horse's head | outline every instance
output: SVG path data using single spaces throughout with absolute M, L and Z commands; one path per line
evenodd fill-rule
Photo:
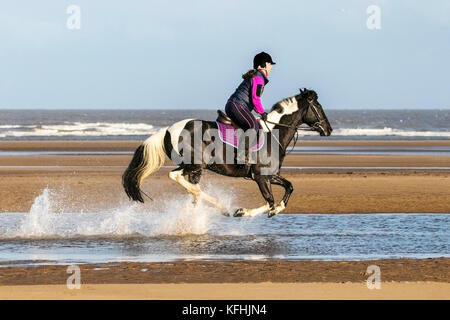
M 300 89 L 300 94 L 296 96 L 297 102 L 298 100 L 299 109 L 304 110 L 302 117 L 302 122 L 305 123 L 313 129 L 313 130 L 318 131 L 321 136 L 330 136 L 333 129 L 332 128 L 325 114 L 321 105 L 318 101 L 318 97 L 316 92 L 312 90 L 304 89 Z

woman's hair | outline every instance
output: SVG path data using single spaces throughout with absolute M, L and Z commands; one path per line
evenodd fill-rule
M 248 71 L 244 74 L 242 76 L 243 79 L 248 79 L 252 78 L 256 73 L 257 71 L 256 69 L 252 69 Z

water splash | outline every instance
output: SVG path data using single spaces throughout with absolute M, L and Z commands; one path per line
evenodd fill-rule
M 17 219 L 12 219 L 9 225 L 0 226 L 0 237 L 5 238 L 65 238 L 89 236 L 93 237 L 110 236 L 131 236 L 135 235 L 146 236 L 173 235 L 198 235 L 207 234 L 214 223 L 218 223 L 220 219 L 225 219 L 218 210 L 202 202 L 194 206 L 189 195 L 173 198 L 161 199 L 150 203 L 151 206 L 136 203 L 124 202 L 116 208 L 98 212 L 90 212 L 86 210 L 79 212 L 68 212 L 66 208 L 69 204 L 65 204 L 60 200 L 64 198 L 58 191 L 45 188 L 41 194 L 36 197 L 28 214 L 15 214 Z M 229 198 L 227 203 L 232 203 Z
M 50 190 L 46 187 L 40 196 L 36 197 L 28 215 L 25 216 L 21 223 L 18 235 L 26 235 L 34 237 L 38 236 L 47 235 L 53 233 L 53 229 L 55 216 L 52 212 L 51 207 Z

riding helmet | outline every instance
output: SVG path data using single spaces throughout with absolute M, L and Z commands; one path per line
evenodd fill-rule
M 270 55 L 267 53 L 263 51 L 264 52 L 261 52 L 256 55 L 255 56 L 253 60 L 253 68 L 256 69 L 260 66 L 263 67 L 264 67 L 267 62 L 271 63 L 272 65 L 276 64 L 272 59 Z

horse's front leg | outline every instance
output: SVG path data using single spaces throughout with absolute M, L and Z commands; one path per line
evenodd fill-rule
M 272 192 L 270 180 L 270 176 L 263 175 L 259 175 L 254 178 L 254 181 L 257 183 L 261 193 L 266 201 L 266 205 L 260 207 L 255 209 L 244 209 L 242 208 L 237 210 L 234 214 L 235 217 L 240 216 L 246 216 L 253 217 L 268 211 L 268 216 L 271 217 L 276 213 L 272 214 L 276 209 L 274 204 L 274 200 Z
M 283 198 L 279 205 L 277 205 L 275 209 L 274 214 L 277 214 L 286 208 L 287 204 L 292 193 L 294 189 L 293 188 L 292 183 L 283 177 L 282 177 L 278 175 L 275 175 L 270 177 L 270 182 L 273 184 L 282 186 L 285 190 L 285 193 Z
M 235 217 L 254 217 L 266 212 L 268 212 L 270 209 L 269 203 L 260 207 L 252 209 L 240 208 L 235 211 L 234 216 Z

